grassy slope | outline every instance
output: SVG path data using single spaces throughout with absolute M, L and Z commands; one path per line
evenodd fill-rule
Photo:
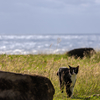
M 100 97 L 95 96 L 93 97 L 94 94 L 99 94 L 100 92 L 100 54 L 98 51 L 98 53 L 90 58 L 76 59 L 68 57 L 65 55 L 64 54 L 60 55 L 42 55 L 0 55 L 0 70 L 13 72 L 29 74 L 36 74 L 45 76 L 49 78 L 52 82 L 54 86 L 55 90 L 54 100 L 66 100 L 67 98 L 65 91 L 64 92 L 63 94 L 60 93 L 59 82 L 58 78 L 56 74 L 59 68 L 59 67 L 64 66 L 68 67 L 67 66 L 69 65 L 77 67 L 75 66 L 79 65 L 80 67 L 79 72 L 77 77 L 77 81 L 75 85 L 74 91 L 73 100 L 90 100 L 100 99 Z M 92 96 L 89 98 L 87 97 Z M 68 100 L 70 100 L 69 98 Z

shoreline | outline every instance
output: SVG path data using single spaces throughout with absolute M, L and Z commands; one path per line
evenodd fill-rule
M 67 53 L 68 51 L 61 52 L 55 53 L 47 53 L 44 51 L 45 52 L 33 53 L 0 53 L 0 55 L 63 55 Z M 100 49 L 93 49 L 97 52 L 95 53 L 99 53 L 100 51 Z M 70 50 L 69 49 L 69 51 L 70 51 Z

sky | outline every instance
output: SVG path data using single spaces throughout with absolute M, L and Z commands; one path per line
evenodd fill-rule
M 100 33 L 100 0 L 0 0 L 0 34 L 56 34 L 60 33 L 67 34 L 72 34 L 76 33 L 83 34 L 91 34 Z

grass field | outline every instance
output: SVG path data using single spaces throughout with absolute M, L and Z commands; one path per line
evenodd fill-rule
M 69 57 L 64 54 L 53 54 L 45 55 L 47 54 L 31 55 L 0 55 L 0 70 L 5 71 L 20 73 L 30 74 L 32 75 L 36 74 L 48 77 L 51 81 L 53 84 L 55 89 L 55 93 L 54 98 L 53 100 L 71 100 L 67 98 L 65 91 L 64 91 L 63 95 L 60 91 L 59 85 L 59 81 L 57 76 L 56 74 L 59 68 L 59 67 L 64 66 L 68 67 L 68 65 L 75 67 L 78 65 L 80 66 L 79 68 L 79 72 L 77 76 L 77 80 L 75 85 L 74 92 L 72 100 L 99 100 L 100 98 L 100 96 L 97 95 L 100 94 L 100 52 L 96 52 L 98 53 L 94 55 L 90 58 L 84 57 L 83 59 L 77 58 L 79 59 L 74 59 L 74 57 Z

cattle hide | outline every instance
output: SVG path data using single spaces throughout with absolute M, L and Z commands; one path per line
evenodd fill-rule
M 42 76 L 34 75 L 20 74 L 9 72 L 0 71 L 0 100 L 53 100 L 53 96 L 55 92 L 55 90 L 51 82 L 48 78 Z

